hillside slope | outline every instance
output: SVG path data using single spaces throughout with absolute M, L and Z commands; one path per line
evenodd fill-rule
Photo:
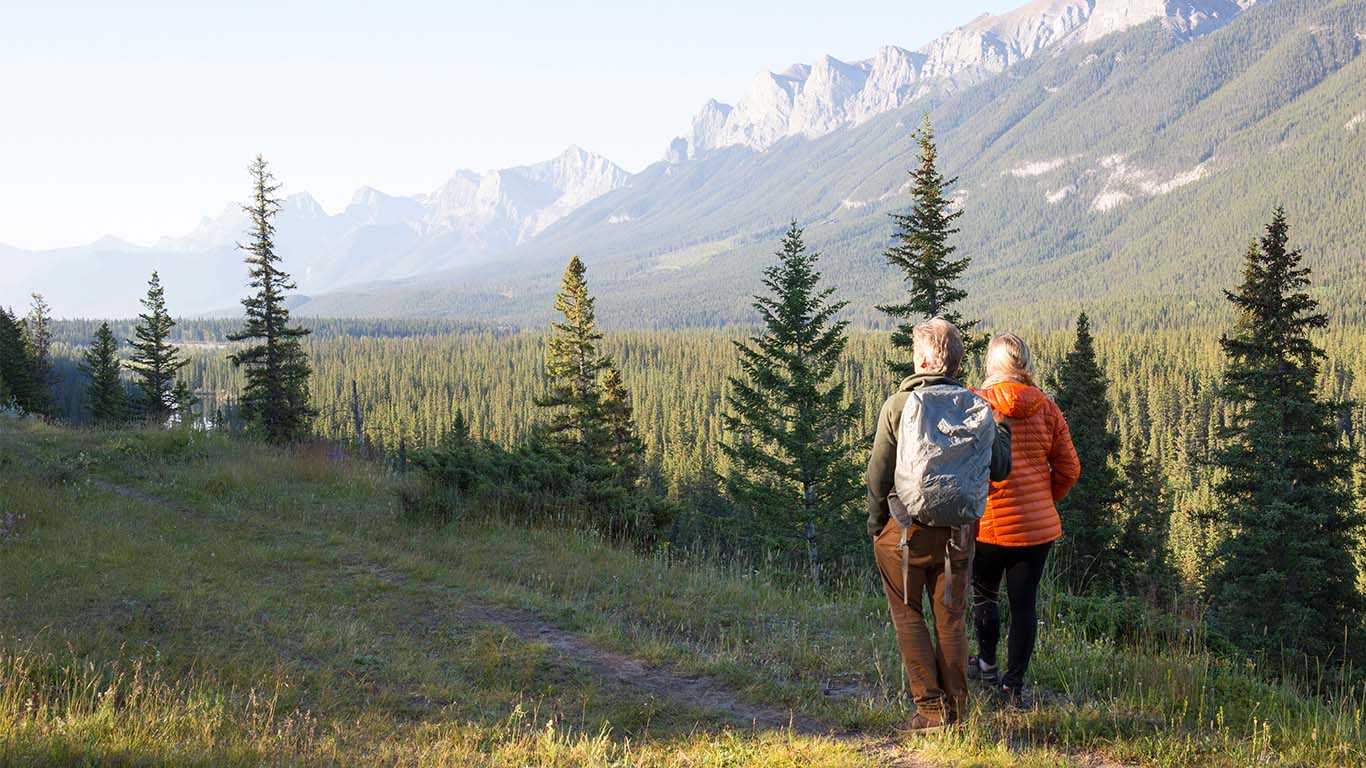
M 631 185 L 595 200 L 490 266 L 325 295 L 308 302 L 303 311 L 323 315 L 439 315 L 524 322 L 543 320 L 562 264 L 573 253 L 585 258 L 608 321 L 636 325 L 704 325 L 747 319 L 760 272 L 790 217 L 809 227 L 807 242 L 824 253 L 827 274 L 865 323 L 880 320 L 870 305 L 896 296 L 900 283 L 879 257 L 892 229 L 887 215 L 908 205 L 904 184 L 916 156 L 910 133 L 928 108 L 938 130 L 945 172 L 959 177 L 956 193 L 966 208 L 959 244 L 975 260 L 967 284 L 975 313 L 1008 301 L 1053 320 L 1085 303 L 1102 314 L 1119 302 L 1171 306 L 1193 300 L 1212 304 L 1236 274 L 1244 244 L 1264 224 L 1274 204 L 1284 203 L 1335 310 L 1353 305 L 1366 287 L 1360 226 L 1366 207 L 1366 66 L 1359 54 L 1366 34 L 1366 1 L 1274 0 L 1253 7 L 1213 33 L 1193 41 L 1158 22 L 1022 61 L 1007 73 L 944 100 L 929 99 L 820 137 L 782 139 L 763 152 L 730 146 L 680 164 L 659 163 L 634 178 Z
M 889 729 L 908 715 L 884 601 L 864 580 L 818 592 L 771 572 L 623 551 L 590 536 L 473 518 L 441 530 L 404 521 L 393 499 L 396 479 L 372 464 L 331 460 L 327 449 L 284 453 L 213 436 L 181 432 L 77 432 L 0 416 L 0 764 L 199 764 L 628 765 L 992 766 L 1285 764 L 1340 767 L 1366 759 L 1357 692 L 1329 702 L 1260 682 L 1239 666 L 1180 645 L 1124 648 L 1088 638 L 1077 603 L 1046 595 L 1036 667 L 1045 703 L 1034 711 L 1008 714 L 976 700 L 965 728 L 908 742 Z

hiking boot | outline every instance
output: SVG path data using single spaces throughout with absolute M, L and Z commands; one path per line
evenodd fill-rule
M 1034 698 L 1023 686 L 999 685 L 993 688 L 993 699 L 1005 707 L 1019 711 L 1029 710 L 1034 707 Z
M 930 717 L 918 712 L 906 727 L 905 731 L 912 734 L 930 734 L 943 732 L 951 726 L 952 722 L 937 716 Z
M 968 661 L 967 672 L 968 679 L 986 684 L 994 687 L 1000 683 L 1000 674 L 999 667 L 987 664 L 977 656 L 971 656 Z

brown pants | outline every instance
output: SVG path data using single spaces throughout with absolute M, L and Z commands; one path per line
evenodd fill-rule
M 952 551 L 951 585 L 945 569 L 945 552 L 954 529 L 913 526 L 908 530 L 909 573 L 908 588 L 903 594 L 902 554 L 900 549 L 901 527 L 895 520 L 890 520 L 874 542 L 875 560 L 883 581 L 900 650 L 917 711 L 930 720 L 954 721 L 965 710 L 968 694 L 967 669 L 968 646 L 965 619 L 973 536 L 966 536 L 966 549 Z M 938 646 L 932 641 L 924 615 L 923 596 L 930 594 Z M 946 588 L 951 592 L 951 605 L 945 605 Z

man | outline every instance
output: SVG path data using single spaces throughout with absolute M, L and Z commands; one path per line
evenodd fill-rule
M 899 389 L 882 406 L 866 477 L 868 492 L 868 530 L 873 538 L 875 558 L 888 600 L 900 650 L 917 710 L 910 727 L 914 731 L 935 731 L 956 722 L 964 710 L 968 696 L 967 667 L 966 603 L 974 536 L 971 526 L 937 527 L 911 517 L 906 527 L 894 519 L 889 504 L 900 504 L 895 492 L 898 454 L 903 412 L 914 393 L 934 387 L 941 403 L 965 403 L 978 410 L 985 406 L 956 380 L 963 357 L 963 340 L 957 328 L 939 317 L 913 327 L 914 374 L 903 381 Z M 1011 436 L 1009 422 L 987 408 L 979 417 L 996 419 L 979 422 L 989 444 L 989 467 L 984 468 L 991 481 L 1004 480 L 1010 472 Z M 937 646 L 932 642 L 923 613 L 923 595 L 928 591 L 934 610 Z M 965 490 L 980 497 L 983 507 L 989 486 L 984 476 L 974 475 L 964 481 L 982 485 Z

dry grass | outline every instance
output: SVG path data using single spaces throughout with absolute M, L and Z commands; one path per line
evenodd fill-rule
M 210 436 L 81 432 L 6 422 L 0 425 L 0 508 L 27 516 L 0 554 L 0 764 L 268 764 L 827 766 L 884 765 L 905 757 L 888 728 L 909 714 L 881 596 L 859 583 L 824 591 L 786 584 L 761 570 L 660 554 L 643 558 L 588 535 L 484 523 L 420 529 L 402 520 L 393 479 L 375 465 L 338 463 L 321 451 L 287 454 Z M 1006 713 L 978 703 L 966 728 L 915 742 L 917 757 L 948 765 L 1055 766 L 1084 764 L 1345 766 L 1363 764 L 1362 692 L 1344 684 L 1336 696 L 1316 698 L 1205 654 L 1154 646 L 1122 649 L 1086 636 L 1061 617 L 1043 629 L 1035 670 L 1052 695 L 1038 712 Z M 732 728 L 716 717 L 592 674 L 492 621 L 468 619 L 460 609 L 470 604 L 501 604 L 531 611 L 617 652 L 719 679 L 753 701 L 788 707 L 862 732 L 851 740 Z M 83 480 L 94 475 L 173 501 L 170 506 L 109 493 Z M 853 690 L 853 696 L 832 701 L 821 693 L 831 679 Z

